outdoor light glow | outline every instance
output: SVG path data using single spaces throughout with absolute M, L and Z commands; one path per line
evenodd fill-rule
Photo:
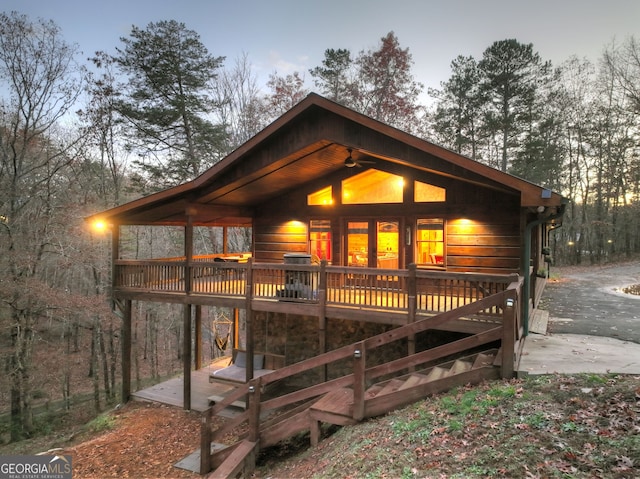
M 107 229 L 107 225 L 104 221 L 100 220 L 96 220 L 93 224 L 94 229 L 99 232 L 105 231 Z
M 574 244 L 574 242 L 573 241 L 569 241 L 568 244 L 569 246 L 573 246 Z

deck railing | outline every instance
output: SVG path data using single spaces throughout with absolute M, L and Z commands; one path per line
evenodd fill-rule
M 517 332 L 521 330 L 518 305 L 522 283 L 517 276 L 501 292 L 491 294 L 480 300 L 448 312 L 438 314 L 395 329 L 282 368 L 237 387 L 224 398 L 202 414 L 201 441 L 201 451 L 210 450 L 211 442 L 222 442 L 239 429 L 246 431 L 246 438 L 252 442 L 259 442 L 261 448 L 272 445 L 296 432 L 295 427 L 281 428 L 260 419 L 275 411 L 286 410 L 293 405 L 307 406 L 309 401 L 337 388 L 348 387 L 353 389 L 353 419 L 357 421 L 380 414 L 410 402 L 412 397 L 404 393 L 397 396 L 393 402 L 387 398 L 382 402 L 369 401 L 365 392 L 367 386 L 375 383 L 383 377 L 405 374 L 448 357 L 457 355 L 501 340 L 499 375 L 504 378 L 512 377 L 519 352 L 516 342 L 519 337 Z M 493 308 L 503 311 L 500 323 L 491 329 L 444 345 L 407 355 L 383 364 L 370 364 L 366 359 L 375 356 L 376 349 L 395 342 L 402 342 L 415 335 L 426 330 L 439 327 L 449 322 Z M 352 360 L 352 368 L 345 375 L 328 380 L 320 377 L 316 383 L 303 388 L 267 398 L 262 398 L 261 393 L 266 386 L 301 374 L 308 378 L 315 377 L 311 371 Z M 236 401 L 245 398 L 249 401 L 247 409 L 215 430 L 212 429 L 212 417 Z M 201 456 L 200 473 L 205 474 L 219 465 L 214 454 Z M 300 430 L 308 427 L 308 418 L 297 422 Z M 297 413 L 299 409 L 292 409 L 290 413 L 284 413 L 282 417 Z
M 506 290 L 518 275 L 495 275 L 464 273 L 452 273 L 417 269 L 413 264 L 407 269 L 384 269 L 306 264 L 272 264 L 266 263 L 213 261 L 203 257 L 188 263 L 180 258 L 174 261 L 165 259 L 142 261 L 119 260 L 115 262 L 114 291 L 127 292 L 202 294 L 234 298 L 241 298 L 250 295 L 250 299 L 269 301 L 288 301 L 314 303 L 322 300 L 328 306 L 395 311 L 405 311 L 413 307 L 417 313 L 430 314 L 448 311 Z M 501 310 L 500 305 L 491 305 L 479 311 L 476 315 L 500 316 Z

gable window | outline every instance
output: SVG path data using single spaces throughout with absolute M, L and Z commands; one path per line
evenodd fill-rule
M 342 204 L 369 204 L 392 203 L 402 203 L 403 199 L 404 179 L 400 176 L 374 169 L 370 169 L 342 181 Z
M 312 257 L 317 257 L 317 260 L 326 260 L 330 263 L 332 259 L 331 250 L 331 224 L 330 220 L 311 220 L 310 223 L 309 233 L 310 251 Z
M 416 238 L 417 259 L 420 264 L 444 266 L 444 219 L 417 219 Z
M 333 203 L 332 192 L 332 186 L 328 186 L 308 195 L 307 196 L 307 204 L 311 206 L 315 206 L 330 205 Z
M 442 202 L 446 201 L 446 189 L 418 181 L 414 181 L 414 202 Z

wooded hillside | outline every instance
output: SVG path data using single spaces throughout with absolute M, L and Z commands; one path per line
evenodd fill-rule
M 99 51 L 87 63 L 54 22 L 31 19 L 16 12 L 0 14 L 0 355 L 4 374 L 0 375 L 0 440 L 17 440 L 37 434 L 59 408 L 70 413 L 87 399 L 95 412 L 117 402 L 120 322 L 108 303 L 110 239 L 86 228 L 83 217 L 199 175 L 308 94 L 301 72 L 283 77 L 273 74 L 264 89 L 258 88 L 246 55 L 228 67 L 225 58 L 212 55 L 193 30 L 174 20 L 151 23 L 145 28 L 134 27 L 113 55 Z M 392 32 L 381 38 L 378 47 L 353 56 L 348 50 L 327 49 L 322 65 L 309 71 L 318 93 L 372 117 L 559 192 L 571 200 L 563 226 L 554 233 L 552 254 L 557 263 L 604 262 L 640 253 L 640 45 L 635 38 L 608 47 L 597 65 L 574 58 L 557 67 L 539 57 L 533 46 L 510 39 L 494 42 L 479 59 L 459 57 L 452 61 L 452 74 L 439 91 L 431 91 L 432 105 L 418 103 L 423 87 L 413 74 L 411 53 Z M 134 316 L 135 374 L 139 383 L 174 373 L 179 364 L 183 334 L 179 317 L 169 306 L 137 305 Z M 139 228 L 124 230 L 120 243 L 128 258 L 159 258 L 180 255 L 180 230 Z M 219 253 L 221 230 L 198 229 L 196 250 Z M 229 238 L 233 248 L 243 252 L 251 239 L 239 232 Z M 227 312 L 213 309 L 207 312 L 209 322 Z M 205 361 L 218 353 L 212 342 Z

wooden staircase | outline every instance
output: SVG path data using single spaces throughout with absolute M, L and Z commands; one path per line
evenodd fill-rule
M 311 446 L 316 446 L 320 440 L 322 423 L 344 426 L 353 425 L 363 419 L 383 414 L 412 403 L 432 394 L 444 391 L 459 385 L 478 383 L 484 380 L 500 378 L 500 370 L 497 363 L 499 356 L 497 348 L 439 364 L 435 366 L 382 381 L 368 387 L 365 392 L 365 413 L 359 420 L 354 418 L 354 389 L 350 387 L 338 387 L 273 419 L 264 421 L 260 426 L 261 436 L 259 441 L 252 441 L 245 438 L 233 445 L 221 449 L 213 454 L 212 466 L 216 469 L 206 477 L 220 479 L 248 477 L 254 465 L 259 443 L 261 448 L 272 446 L 285 439 L 301 432 L 309 431 Z
M 301 432 L 309 431 L 312 446 L 319 442 L 322 423 L 344 426 L 355 424 L 364 419 L 381 415 L 429 396 L 465 384 L 476 384 L 486 380 L 512 377 L 521 351 L 523 329 L 519 315 L 518 301 L 521 285 L 519 281 L 505 290 L 450 311 L 427 317 L 389 331 L 279 369 L 237 387 L 203 414 L 201 432 L 201 451 L 211 451 L 201 454 L 200 472 L 211 478 L 227 478 L 248 477 L 254 469 L 258 451 Z M 484 329 L 463 338 L 422 351 L 410 351 L 404 356 L 379 365 L 372 360 L 378 348 L 395 343 L 403 347 L 420 333 L 441 328 L 464 317 L 484 311 L 490 308 L 502 311 L 502 322 L 488 323 Z M 297 374 L 307 378 L 310 371 L 326 371 L 331 364 L 340 364 L 345 375 L 331 379 L 324 378 L 304 388 L 274 396 L 262 398 L 263 390 Z M 211 418 L 238 400 L 246 400 L 248 409 L 213 431 Z M 246 430 L 235 444 L 228 446 L 221 445 L 229 435 L 238 437 L 238 430 Z M 351 370 L 344 370 L 344 365 L 350 362 Z

